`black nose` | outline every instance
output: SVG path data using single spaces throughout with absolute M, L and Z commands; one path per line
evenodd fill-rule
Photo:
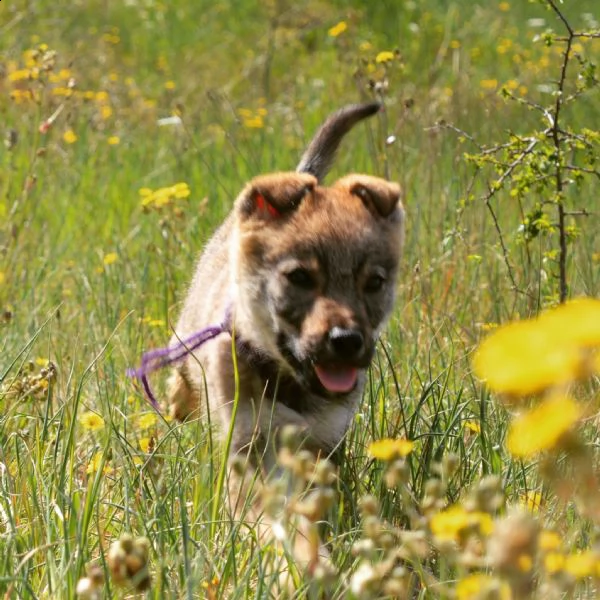
M 346 329 L 339 327 L 333 327 L 329 333 L 329 341 L 334 352 L 337 358 L 347 360 L 356 359 L 363 349 L 364 341 L 363 335 L 360 331 L 352 329 Z

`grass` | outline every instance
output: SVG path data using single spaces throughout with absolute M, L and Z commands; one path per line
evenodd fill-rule
M 330 597 L 352 596 L 345 586 L 360 565 L 350 548 L 365 536 L 359 499 L 372 494 L 378 501 L 377 519 L 406 528 L 416 527 L 418 504 L 463 502 L 486 475 L 498 476 L 510 507 L 541 493 L 542 505 L 534 511 L 540 522 L 559 531 L 570 548 L 589 548 L 597 520 L 565 503 L 542 475 L 536 461 L 514 461 L 504 446 L 508 412 L 473 376 L 470 358 L 489 325 L 531 315 L 556 300 L 556 266 L 548 253 L 558 247 L 556 232 L 543 232 L 526 245 L 518 234 L 525 210 L 505 189 L 492 199 L 520 292 L 512 288 L 489 208 L 480 199 L 495 174 L 487 165 L 479 173 L 463 156 L 476 150 L 462 130 L 487 146 L 540 128 L 536 113 L 497 94 L 503 84 L 536 103 L 549 102 L 548 86 L 559 77 L 560 51 L 533 39 L 550 26 L 563 33 L 555 15 L 540 4 L 423 1 L 414 3 L 313 0 L 301 6 L 286 2 L 150 3 L 58 2 L 38 1 L 1 7 L 0 110 L 6 142 L 0 154 L 0 491 L 0 591 L 8 598 L 71 597 L 89 562 L 105 573 L 104 597 L 121 597 L 108 574 L 108 547 L 124 533 L 149 537 L 152 582 L 147 598 L 267 597 L 276 577 L 263 571 L 262 557 L 273 550 L 259 546 L 250 529 L 229 522 L 216 491 L 222 459 L 204 423 L 174 424 L 154 414 L 124 373 L 147 348 L 165 345 L 197 254 L 248 179 L 258 173 L 293 168 L 313 131 L 328 113 L 343 104 L 370 97 L 376 83 L 388 106 L 382 118 L 353 132 L 344 145 L 331 177 L 353 170 L 391 176 L 405 188 L 408 230 L 397 307 L 371 372 L 365 399 L 348 438 L 329 535 L 337 572 Z M 566 189 L 565 202 L 570 210 L 585 210 L 595 216 L 570 218 L 579 228 L 568 253 L 570 295 L 600 295 L 597 176 Z M 386 486 L 386 466 L 367 455 L 370 441 L 390 437 L 416 441 L 400 486 Z M 463 568 L 439 551 L 419 562 L 441 582 L 422 593 L 428 597 L 448 597 Z M 563 117 L 572 130 L 593 129 L 599 118 L 598 92 L 593 90 L 568 107 Z M 142 208 L 139 188 L 157 189 L 186 181 L 192 193 L 157 210 Z M 582 0 L 561 5 L 573 28 L 592 31 L 595 2 Z M 600 46 L 598 39 L 580 39 L 579 54 L 598 62 Z M 571 592 L 581 597 L 595 597 L 595 580 L 583 578 Z M 44 62 L 49 68 L 34 80 L 14 74 Z M 98 429 L 83 426 L 83 415 L 97 415 Z M 548 191 L 533 188 L 524 202 L 534 202 Z M 433 494 L 432 477 L 445 483 L 439 499 Z M 181 117 L 182 126 L 156 124 L 173 115 Z M 597 381 L 581 392 L 582 399 L 597 395 Z M 348 28 L 335 37 L 327 32 L 343 20 Z M 396 52 L 388 63 L 375 62 L 379 52 Z M 38 129 L 53 113 L 57 116 L 45 134 Z M 591 426 L 586 433 L 592 446 L 598 439 Z

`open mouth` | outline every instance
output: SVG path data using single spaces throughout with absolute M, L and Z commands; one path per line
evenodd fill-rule
M 334 393 L 347 393 L 353 390 L 356 385 L 358 377 L 358 370 L 356 367 L 340 365 L 327 365 L 327 366 L 315 364 L 314 370 L 321 385 L 328 391 Z

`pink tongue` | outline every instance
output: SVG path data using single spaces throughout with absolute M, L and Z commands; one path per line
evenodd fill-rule
M 356 383 L 358 375 L 358 370 L 353 367 L 338 367 L 330 366 L 326 368 L 315 364 L 315 371 L 321 383 L 327 390 L 332 392 L 343 393 L 351 391 L 354 387 Z

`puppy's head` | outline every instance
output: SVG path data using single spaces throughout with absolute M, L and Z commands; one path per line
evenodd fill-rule
M 237 200 L 235 212 L 235 232 L 231 258 L 235 293 L 235 333 L 279 362 L 281 366 L 314 392 L 327 396 L 348 394 L 356 387 L 361 371 L 367 368 L 373 355 L 377 338 L 392 309 L 403 236 L 403 213 L 398 185 L 379 178 L 363 175 L 348 175 L 329 187 L 321 187 L 312 175 L 297 173 L 282 173 L 257 177 L 248 184 Z

